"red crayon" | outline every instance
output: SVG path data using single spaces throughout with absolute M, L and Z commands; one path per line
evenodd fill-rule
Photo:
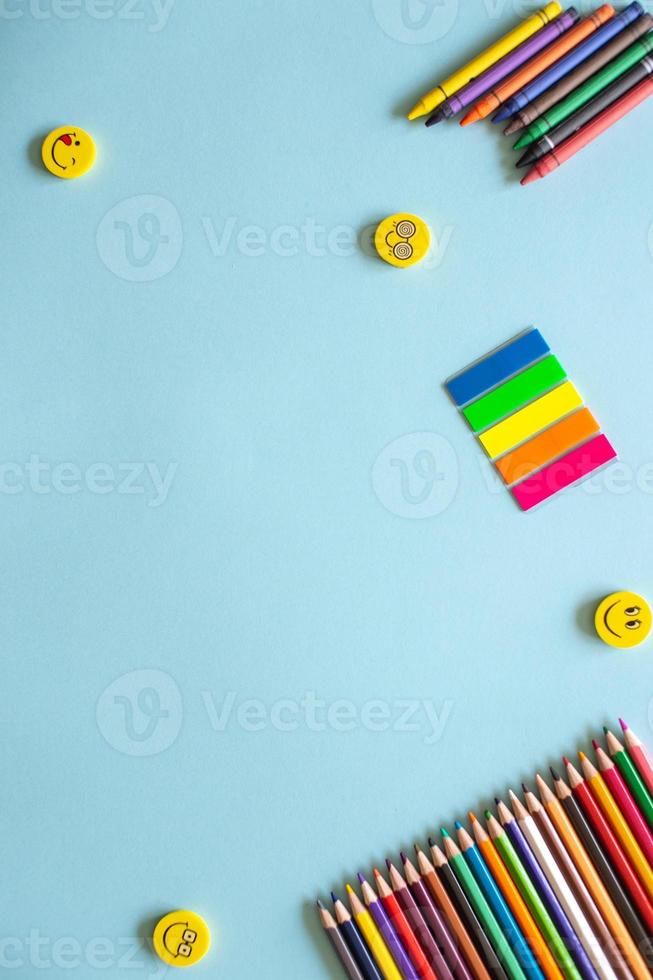
M 653 834 L 637 805 L 616 765 L 594 739 L 592 743 L 595 750 L 600 771 L 604 780 L 614 797 L 633 834 L 643 851 L 649 863 L 653 866 Z
M 572 792 L 577 798 L 586 817 L 606 851 L 615 870 L 622 880 L 648 929 L 650 934 L 653 929 L 653 905 L 633 869 L 621 845 L 584 779 L 565 756 L 564 760 Z
M 374 875 L 379 895 L 382 903 L 419 976 L 425 980 L 439 980 L 431 968 L 426 957 L 403 912 L 396 897 L 379 871 L 375 867 Z
M 600 113 L 591 121 L 539 160 L 521 181 L 523 186 L 546 176 L 568 160 L 653 94 L 653 76 L 649 76 Z

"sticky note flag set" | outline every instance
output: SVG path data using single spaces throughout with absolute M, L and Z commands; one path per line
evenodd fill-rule
M 446 383 L 447 390 L 521 508 L 526 511 L 586 476 L 616 457 L 616 453 L 572 382 L 538 330 L 532 328 L 458 374 Z

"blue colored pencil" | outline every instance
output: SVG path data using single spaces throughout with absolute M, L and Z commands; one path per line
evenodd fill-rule
M 491 119 L 495 124 L 507 119 L 519 112 L 527 105 L 590 57 L 622 31 L 631 23 L 644 13 L 643 5 L 635 0 L 619 14 L 612 18 L 580 44 L 510 98 L 505 103 Z
M 506 831 L 517 853 L 538 890 L 541 898 L 557 928 L 579 971 L 586 980 L 598 980 L 598 976 L 556 896 L 512 813 L 502 801 L 496 799 L 499 820 Z
M 332 891 L 331 896 L 334 903 L 334 908 L 337 924 L 353 956 L 366 980 L 383 980 L 383 979 L 353 918 L 340 899 Z

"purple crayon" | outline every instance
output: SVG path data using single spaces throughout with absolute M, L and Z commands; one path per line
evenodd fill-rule
M 426 121 L 425 125 L 429 127 L 441 121 L 452 117 L 476 101 L 485 93 L 542 50 L 576 23 L 580 17 L 574 6 L 570 8 L 508 54 L 445 101 Z

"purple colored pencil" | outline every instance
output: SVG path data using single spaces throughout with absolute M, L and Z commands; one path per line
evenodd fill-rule
M 566 914 L 552 889 L 516 819 L 504 803 L 496 798 L 500 823 L 506 831 L 516 851 L 538 891 L 540 896 L 582 976 L 587 980 L 598 980 L 597 975 Z
M 426 121 L 426 126 L 431 126 L 445 119 L 450 118 L 475 101 L 555 40 L 579 20 L 579 14 L 573 6 L 560 15 L 500 60 L 445 101 Z
M 362 874 L 358 872 L 358 879 L 361 884 L 363 899 L 386 943 L 404 980 L 420 980 L 381 901 Z

